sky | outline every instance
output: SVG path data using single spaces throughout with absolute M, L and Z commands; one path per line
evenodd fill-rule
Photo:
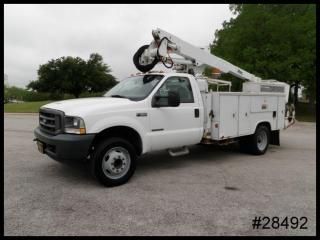
M 8 75 L 8 81 L 9 85 L 24 87 L 32 80 L 37 80 L 37 71 L 40 64 L 44 64 L 50 60 L 65 56 L 78 56 L 86 60 L 91 53 L 99 53 L 110 67 L 114 76 L 119 80 L 138 72 L 131 59 L 140 46 L 148 44 L 152 41 L 152 29 L 160 28 L 175 35 L 184 40 L 196 46 L 202 47 L 207 46 L 214 40 L 214 34 L 217 29 L 221 29 L 223 21 L 228 20 L 233 16 L 227 4 L 171 5 L 148 4 L 142 5 L 100 5 L 96 4 L 88 5 L 84 4 L 72 5 L 47 4 L 43 5 L 35 4 L 5 4 L 4 9 L 4 73 Z M 160 66 L 154 69 L 164 69 Z

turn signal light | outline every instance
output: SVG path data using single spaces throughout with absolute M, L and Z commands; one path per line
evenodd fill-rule
M 79 130 L 80 134 L 86 134 L 86 129 L 84 128 L 80 128 Z

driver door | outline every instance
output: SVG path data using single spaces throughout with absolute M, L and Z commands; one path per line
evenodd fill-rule
M 202 126 L 199 109 L 199 103 L 197 102 L 191 87 L 190 80 L 186 77 L 175 76 L 173 77 L 169 77 L 162 85 L 154 95 L 152 101 L 155 101 L 155 98 L 162 102 L 165 106 L 165 101 L 168 101 L 168 91 L 174 91 L 178 93 L 180 97 L 180 105 L 176 107 L 171 107 L 167 106 L 163 107 L 151 107 L 150 114 L 150 135 L 152 150 L 159 150 L 195 144 L 200 141 L 202 132 Z

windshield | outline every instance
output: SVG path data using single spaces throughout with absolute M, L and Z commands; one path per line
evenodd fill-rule
M 163 75 L 157 75 L 151 74 L 153 75 L 144 75 L 131 77 L 121 81 L 104 95 L 106 97 L 110 97 L 127 98 L 131 100 L 137 101 L 145 99 L 151 92 L 154 88 L 161 80 L 163 77 Z

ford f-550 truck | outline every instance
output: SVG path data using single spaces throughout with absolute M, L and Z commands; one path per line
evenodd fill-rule
M 60 162 L 71 160 L 87 160 L 90 164 L 92 172 L 101 183 L 107 186 L 114 186 L 122 184 L 128 181 L 135 171 L 137 157 L 151 151 L 167 149 L 172 156 L 180 155 L 188 153 L 188 146 L 199 143 L 208 144 L 226 144 L 239 141 L 241 149 L 254 154 L 265 154 L 269 144 L 280 145 L 279 130 L 286 127 L 286 103 L 288 99 L 288 84 L 272 80 L 262 80 L 242 70 L 219 58 L 193 46 L 162 30 L 158 29 L 153 32 L 154 40 L 150 45 L 143 46 L 134 57 L 134 62 L 138 69 L 145 73 L 139 73 L 121 81 L 102 97 L 77 99 L 54 102 L 41 107 L 39 111 L 39 125 L 34 131 L 39 151 Z M 223 71 L 250 81 L 243 84 L 243 92 L 213 92 L 209 90 L 209 83 L 220 84 L 222 80 L 209 79 L 197 73 L 202 65 L 216 66 Z M 157 72 L 148 72 L 160 61 L 167 65 L 171 63 L 177 71 L 169 73 Z M 169 51 L 181 54 L 184 58 L 173 59 L 167 55 Z M 195 60 L 202 59 L 202 64 Z

